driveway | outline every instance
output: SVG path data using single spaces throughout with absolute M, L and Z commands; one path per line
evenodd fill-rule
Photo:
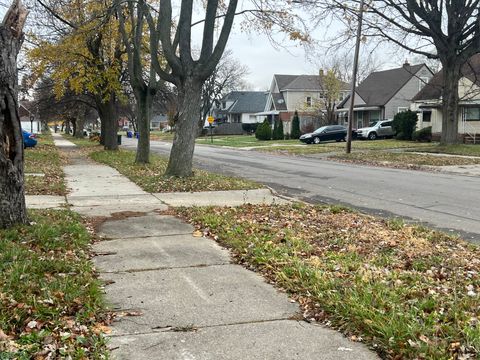
M 480 202 L 480 177 L 474 177 L 451 174 L 361 166 L 311 158 L 269 154 L 264 154 L 259 152 L 197 145 L 195 151 L 195 165 L 200 168 L 225 174 L 239 176 L 260 182 L 270 186 L 281 194 L 294 197 L 314 203 L 341 203 L 376 215 L 387 216 L 397 216 L 426 224 L 450 232 L 459 233 L 466 239 L 480 244 L 480 212 L 477 207 Z M 171 144 L 165 142 L 151 141 L 152 152 L 163 155 L 169 154 Z M 136 140 L 124 139 L 125 147 L 135 148 Z

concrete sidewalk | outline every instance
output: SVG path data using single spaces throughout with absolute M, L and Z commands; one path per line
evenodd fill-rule
M 231 262 L 229 254 L 212 240 L 192 235 L 194 228 L 174 217 L 159 214 L 158 210 L 164 210 L 168 207 L 155 195 L 146 193 L 113 169 L 87 160 L 69 144 L 55 137 L 56 143 L 65 151 L 70 151 L 71 165 L 65 167 L 68 185 L 72 190 L 66 199 L 76 211 L 88 216 L 113 216 L 99 228 L 99 235 L 105 239 L 93 247 L 97 255 L 93 260 L 106 283 L 106 295 L 111 307 L 119 315 L 113 325 L 109 344 L 114 358 L 121 359 L 338 359 L 377 359 L 376 355 L 361 344 L 349 341 L 336 331 L 295 319 L 301 319 L 299 306 L 268 284 L 259 275 Z M 189 203 L 184 199 L 193 198 L 192 203 L 207 204 L 209 198 L 228 205 L 234 197 L 239 204 L 250 196 L 259 201 L 268 194 L 256 192 L 229 196 L 181 194 L 160 195 L 169 203 Z M 136 212 L 121 216 L 114 214 L 125 211 Z

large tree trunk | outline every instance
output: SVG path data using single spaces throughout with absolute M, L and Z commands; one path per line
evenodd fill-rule
M 18 223 L 26 223 L 27 219 L 24 189 L 24 166 L 23 139 L 18 111 L 18 103 L 17 70 L 16 61 L 23 37 L 22 30 L 27 13 L 20 1 L 15 1 L 7 13 L 3 22 L 0 26 L 0 228 L 6 228 Z
M 106 101 L 100 98 L 96 98 L 96 102 L 97 108 L 101 122 L 101 133 L 103 137 L 103 144 L 105 150 L 118 150 L 118 145 L 117 140 L 118 122 L 116 100 L 115 94 L 111 94 L 109 99 Z
M 138 90 L 135 93 L 137 104 L 137 125 L 139 136 L 137 147 L 135 163 L 141 164 L 145 164 L 149 163 L 150 147 L 150 124 L 152 104 L 153 97 L 148 88 L 146 91 Z
M 459 94 L 458 92 L 459 88 L 459 82 L 461 75 L 461 66 L 452 62 L 446 62 L 443 64 L 444 78 L 442 94 L 443 102 L 443 110 L 441 144 L 453 144 L 458 143 L 458 136 Z
M 167 176 L 187 177 L 192 175 L 192 163 L 195 144 L 195 140 L 198 126 L 198 116 L 201 103 L 201 97 L 202 81 L 187 78 L 187 81 L 178 89 L 179 93 L 179 114 L 172 148 L 166 173 Z
M 80 139 L 84 138 L 84 133 L 83 128 L 84 130 L 85 119 L 82 114 L 76 120 L 75 137 Z

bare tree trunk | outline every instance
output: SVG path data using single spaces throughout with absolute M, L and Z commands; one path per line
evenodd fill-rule
M 196 132 L 198 125 L 198 116 L 201 103 L 201 96 L 202 82 L 195 79 L 187 78 L 187 81 L 178 89 L 179 95 L 180 111 L 176 125 L 175 137 L 173 142 L 168 165 L 165 175 L 169 176 L 186 177 L 193 175 L 192 166 L 193 155 L 195 144 Z
M 141 164 L 145 164 L 149 163 L 150 147 L 150 124 L 152 105 L 153 98 L 149 88 L 147 88 L 146 91 L 138 90 L 135 91 L 135 95 L 137 103 L 137 124 L 139 136 L 137 147 L 135 163 Z
M 71 126 L 70 119 L 68 118 L 66 119 L 65 120 L 65 133 L 70 134 Z
M 20 120 L 18 113 L 17 56 L 22 43 L 23 37 L 22 31 L 27 12 L 20 1 L 14 1 L 0 27 L 0 228 L 6 228 L 18 223 L 26 223 L 27 219 L 24 188 L 24 165 L 23 142 Z
M 106 101 L 100 98 L 96 98 L 96 103 L 101 122 L 101 137 L 103 137 L 103 143 L 105 150 L 118 150 L 117 136 L 118 126 L 118 122 L 116 103 L 116 99 L 115 94 L 111 94 L 109 99 Z
M 80 139 L 84 138 L 84 130 L 83 132 L 85 121 L 85 117 L 82 115 L 81 115 L 76 119 L 76 123 L 75 136 L 76 138 L 80 138 Z
M 453 64 L 448 66 L 444 66 L 444 80 L 442 93 L 443 103 L 443 110 L 441 144 L 454 144 L 458 143 L 458 114 L 459 96 L 458 92 L 459 88 L 460 72 L 460 67 Z

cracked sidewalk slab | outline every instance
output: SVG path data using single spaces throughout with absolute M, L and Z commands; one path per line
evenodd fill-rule
M 96 256 L 93 260 L 96 268 L 102 272 L 113 272 L 140 271 L 146 269 L 153 269 L 185 267 L 195 267 L 212 265 L 229 264 L 230 258 L 228 251 L 224 250 L 213 241 L 202 237 L 197 238 L 190 235 L 175 235 L 171 236 L 121 239 L 99 242 L 93 246 L 93 252 L 106 255 Z M 111 252 L 113 248 L 115 252 Z
M 147 237 L 153 237 L 169 235 L 186 234 L 192 234 L 194 227 L 183 222 L 179 219 L 172 216 L 168 216 L 152 214 L 146 216 L 129 218 L 121 220 L 116 220 L 108 221 L 101 225 L 97 233 L 99 236 L 111 239 L 119 239 Z
M 337 332 L 317 325 L 294 321 L 282 320 L 260 323 L 252 323 L 204 328 L 189 332 L 172 332 L 154 333 L 142 335 L 128 335 L 110 338 L 109 346 L 113 349 L 112 354 L 115 359 L 122 360 L 134 359 L 139 360 L 161 359 L 178 360 L 192 359 L 199 360 L 255 360 L 262 359 L 266 360 L 287 359 L 316 360 L 370 360 L 379 358 L 362 344 L 349 341 Z
M 265 282 L 262 277 L 237 265 L 230 265 L 184 268 L 129 273 L 101 274 L 102 279 L 112 283 L 105 288 L 108 297 L 112 303 L 115 311 L 134 310 L 142 312 L 143 316 L 132 318 L 124 317 L 113 324 L 113 335 L 144 333 L 151 332 L 153 328 L 193 326 L 197 327 L 210 326 L 244 322 L 261 321 L 290 318 L 299 312 L 297 304 L 289 302 L 287 298 Z

